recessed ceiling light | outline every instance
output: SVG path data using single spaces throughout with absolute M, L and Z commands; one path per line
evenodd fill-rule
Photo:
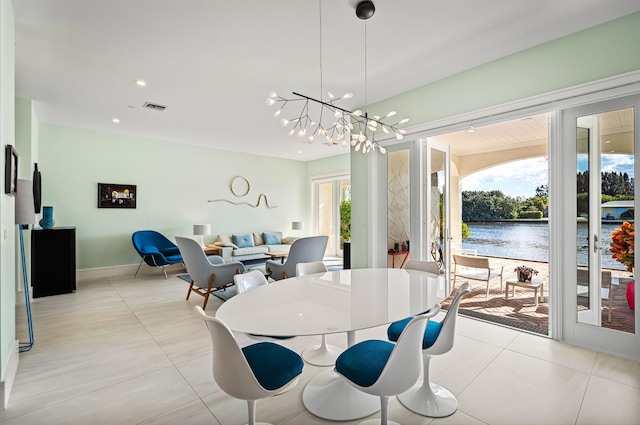
M 298 150 L 298 154 L 302 154 L 304 152 L 300 150 L 299 152 Z
M 113 118 L 112 121 L 114 123 L 118 123 L 121 121 L 117 118 Z
M 136 80 L 136 82 L 135 82 L 137 86 L 144 87 L 146 86 L 146 82 L 143 80 Z

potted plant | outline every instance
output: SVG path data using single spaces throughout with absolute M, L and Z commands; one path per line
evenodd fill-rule
M 519 266 L 514 269 L 514 270 L 517 274 L 518 281 L 525 282 L 531 282 L 533 275 L 537 275 L 538 271 L 532 268 L 522 265 L 524 266 Z
M 612 241 L 610 250 L 613 258 L 627 267 L 627 271 L 632 271 L 634 264 L 634 223 L 623 222 L 623 224 L 616 229 L 611 235 Z

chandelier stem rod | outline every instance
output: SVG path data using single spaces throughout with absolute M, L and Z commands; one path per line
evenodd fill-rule
M 354 115 L 351 111 L 347 110 L 333 104 L 325 102 L 321 100 L 316 99 L 312 97 L 295 92 L 292 92 L 292 94 L 321 104 L 330 108 L 339 110 L 350 115 Z

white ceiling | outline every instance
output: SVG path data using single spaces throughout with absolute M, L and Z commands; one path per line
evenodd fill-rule
M 36 113 L 40 122 L 307 161 L 346 152 L 344 148 L 316 143 L 307 145 L 281 127 L 264 101 L 270 91 L 285 95 L 293 91 L 320 98 L 320 68 L 324 89 L 337 95 L 352 91 L 355 97 L 338 105 L 351 109 L 365 104 L 364 81 L 365 22 L 355 17 L 355 0 L 322 0 L 322 69 L 320 65 L 319 0 L 254 0 L 236 1 L 202 0 L 13 0 L 16 37 L 16 96 L 34 100 Z M 640 10 L 639 0 L 374 0 L 376 13 L 367 23 L 367 102 L 372 103 L 527 48 Z M 141 107 L 146 101 L 168 106 L 164 112 L 146 110 Z M 143 89 L 134 84 L 138 78 L 148 82 Z

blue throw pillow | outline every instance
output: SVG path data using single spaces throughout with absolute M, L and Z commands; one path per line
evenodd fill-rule
M 239 248 L 253 247 L 254 245 L 253 236 L 250 234 L 244 234 L 242 235 L 232 235 L 232 239 L 234 244 Z
M 281 240 L 279 235 L 275 233 L 263 233 L 263 238 L 265 245 L 277 245 L 281 244 Z

